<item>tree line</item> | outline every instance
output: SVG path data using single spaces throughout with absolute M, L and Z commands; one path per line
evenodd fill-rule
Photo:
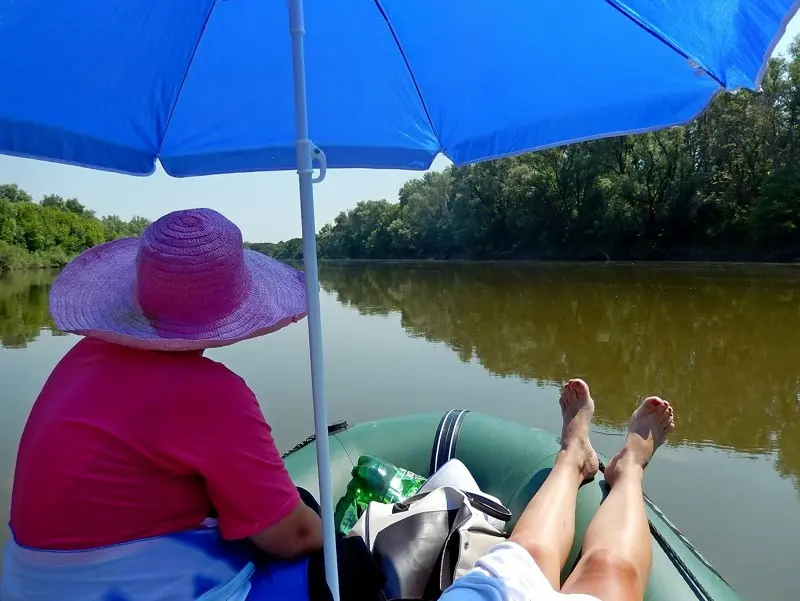
M 633 135 L 593 141 L 432 173 L 406 183 L 399 191 L 399 203 L 377 200 L 359 202 L 354 209 L 341 213 L 318 233 L 319 255 L 331 259 L 502 259 L 527 258 L 620 259 L 700 259 L 797 261 L 800 256 L 800 37 L 785 55 L 770 60 L 761 91 L 720 94 L 703 115 L 688 125 L 642 135 Z M 254 246 L 281 259 L 302 259 L 299 240 Z
M 77 254 L 95 245 L 122 237 L 139 235 L 150 222 L 142 217 L 134 217 L 128 222 L 115 215 L 100 218 L 74 198 L 67 199 L 53 194 L 45 195 L 37 202 L 25 191 L 14 184 L 0 185 L 0 273 L 18 269 L 37 267 L 61 267 Z

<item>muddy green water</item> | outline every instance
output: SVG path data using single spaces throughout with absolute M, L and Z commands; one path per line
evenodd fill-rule
M 800 536 L 800 267 L 724 266 L 529 264 L 495 265 L 434 263 L 325 265 L 322 270 L 323 312 L 330 418 L 359 421 L 423 411 L 468 408 L 551 430 L 558 428 L 557 386 L 568 377 L 584 377 L 598 402 L 593 443 L 607 455 L 616 449 L 628 415 L 642 395 L 660 394 L 674 403 L 679 429 L 648 469 L 646 488 L 651 497 L 747 599 L 781 601 L 800 600 L 797 547 Z M 0 507 L 7 515 L 17 443 L 31 404 L 54 364 L 78 339 L 55 332 L 46 309 L 51 272 L 17 273 L 0 280 Z M 265 337 L 209 353 L 243 376 L 257 393 L 280 446 L 285 450 L 312 431 L 306 322 Z

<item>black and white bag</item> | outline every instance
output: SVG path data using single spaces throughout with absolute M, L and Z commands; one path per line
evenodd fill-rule
M 477 559 L 488 552 L 490 548 L 506 539 L 506 534 L 493 525 L 490 518 L 506 523 L 511 517 L 509 510 L 495 501 L 482 495 L 444 486 L 416 496 L 395 505 L 371 502 L 348 536 L 360 536 L 372 552 L 386 579 L 383 591 L 387 599 L 416 599 L 435 600 L 455 580 L 473 567 Z

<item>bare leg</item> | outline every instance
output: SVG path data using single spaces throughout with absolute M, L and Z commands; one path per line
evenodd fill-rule
M 574 379 L 565 384 L 560 401 L 563 421 L 562 432 L 562 450 L 558 453 L 553 469 L 527 506 L 511 534 L 510 540 L 522 546 L 533 558 L 555 590 L 560 589 L 560 573 L 568 557 L 574 539 L 576 498 L 578 489 L 582 481 L 595 475 L 599 466 L 597 456 L 589 441 L 588 435 L 594 407 L 588 386 L 582 380 Z
M 667 402 L 655 397 L 649 397 L 635 410 L 630 420 L 629 433 L 624 446 L 610 462 L 605 472 L 607 482 L 611 487 L 610 493 L 593 518 L 585 535 L 583 546 L 583 556 L 562 589 L 563 593 L 582 593 L 592 595 L 603 601 L 642 601 L 649 577 L 652 560 L 651 540 L 642 491 L 643 472 L 656 449 L 674 428 L 673 410 Z

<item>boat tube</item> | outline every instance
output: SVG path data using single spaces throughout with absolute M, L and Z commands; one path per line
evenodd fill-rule
M 451 410 L 447 412 L 398 417 L 353 425 L 341 422 L 329 426 L 329 436 L 334 500 L 344 495 L 353 467 L 361 455 L 372 455 L 428 477 L 450 459 L 457 458 L 466 465 L 482 490 L 502 501 L 512 512 L 512 519 L 506 527 L 509 531 L 550 472 L 560 445 L 554 434 L 490 416 L 463 410 Z M 653 565 L 644 601 L 741 601 L 734 590 L 650 500 L 645 497 L 653 544 Z M 593 480 L 581 486 L 577 498 L 575 536 L 571 552 L 562 575 L 562 582 L 577 563 L 583 538 L 589 523 L 609 489 L 600 472 Z M 306 489 L 319 499 L 315 442 L 312 436 L 284 455 L 285 462 L 295 484 Z

